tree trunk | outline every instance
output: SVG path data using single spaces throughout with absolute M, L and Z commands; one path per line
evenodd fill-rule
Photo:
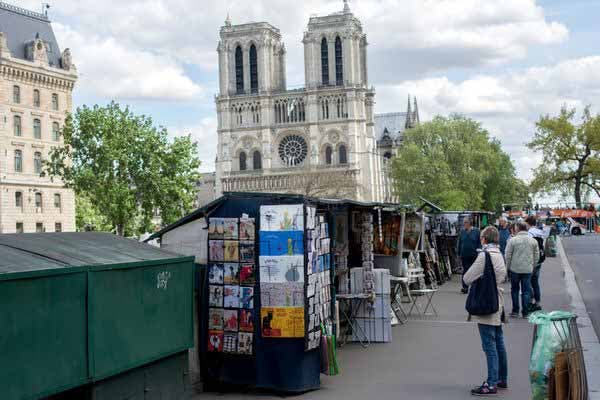
M 581 189 L 581 177 L 578 177 L 575 184 L 574 195 L 577 208 L 580 209 L 582 208 Z
M 124 224 L 117 224 L 116 229 L 118 237 L 119 236 L 124 236 Z

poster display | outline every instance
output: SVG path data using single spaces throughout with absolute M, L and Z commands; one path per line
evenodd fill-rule
M 255 264 L 256 260 L 255 253 L 256 244 L 255 239 L 255 220 L 251 218 L 210 218 L 208 233 L 209 238 L 208 247 L 208 296 L 209 300 L 208 323 L 208 339 L 207 348 L 209 352 L 245 355 L 253 355 L 253 350 L 255 321 L 254 306 L 254 293 L 257 282 Z
M 423 230 L 422 221 L 422 217 L 419 215 L 407 215 L 405 222 L 404 235 L 404 239 L 403 243 L 404 251 L 414 251 L 418 250 L 421 244 L 422 228 Z
M 264 205 L 260 207 L 259 258 L 259 275 L 261 302 L 261 332 L 263 337 L 278 338 L 299 338 L 304 337 L 304 311 L 305 301 L 304 294 L 305 260 L 304 222 L 305 218 L 303 203 L 292 205 Z

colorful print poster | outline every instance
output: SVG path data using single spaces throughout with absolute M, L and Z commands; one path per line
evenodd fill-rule
M 316 208 L 314 207 L 307 207 L 306 210 L 306 228 L 310 230 L 311 229 L 315 229 L 316 225 Z
M 224 331 L 213 330 L 209 330 L 208 337 L 208 352 L 222 352 L 223 350 Z
M 235 263 L 227 263 L 223 265 L 224 269 L 224 278 L 223 280 L 226 285 L 235 285 L 239 284 L 239 276 L 240 278 L 239 271 L 239 265 Z
M 254 241 L 255 239 L 255 218 L 241 218 L 239 228 L 239 240 Z
M 304 281 L 304 256 L 301 255 L 297 256 L 259 256 L 260 268 L 260 282 L 269 283 L 302 282 Z
M 261 310 L 261 319 L 262 323 L 261 328 L 263 337 L 280 338 L 303 338 L 305 333 L 304 328 L 304 307 L 263 307 Z
M 250 309 L 242 309 L 241 311 L 240 309 L 239 322 L 239 330 L 245 332 L 253 332 L 254 330 L 254 311 Z
M 223 286 L 209 285 L 209 306 L 212 307 L 223 307 Z
M 295 282 L 293 283 L 261 283 L 261 307 L 300 307 L 304 306 L 304 282 Z
M 255 270 L 255 266 L 252 264 L 242 264 L 240 268 L 240 274 L 239 272 L 240 280 L 240 284 L 243 285 L 254 285 L 256 282 Z
M 223 339 L 223 352 L 228 353 L 236 353 L 237 351 L 237 342 L 238 334 L 236 333 L 225 333 Z
M 260 207 L 260 227 L 261 231 L 304 231 L 304 221 L 303 204 L 298 204 L 296 205 L 264 205 Z
M 225 308 L 239 308 L 240 301 L 239 300 L 239 286 L 233 286 L 227 285 L 222 289 L 224 290 L 223 303 Z
M 209 239 L 223 239 L 224 237 L 224 219 L 222 218 L 210 218 L 209 221 L 209 226 L 208 235 Z
M 261 231 L 259 247 L 260 247 L 260 256 L 283 256 L 304 255 L 304 240 L 302 231 L 281 231 L 277 232 L 267 231 L 263 232 Z
M 238 353 L 241 354 L 251 355 L 253 351 L 253 334 L 249 333 L 240 332 L 238 335 Z
M 223 328 L 223 309 L 210 308 L 209 311 L 209 329 L 212 330 L 222 330 Z
M 223 221 L 223 232 L 224 230 L 223 238 L 226 239 L 238 239 L 238 219 L 236 218 L 224 218 Z
M 254 263 L 255 259 L 255 242 L 241 241 L 243 242 L 239 242 L 239 261 L 241 262 L 245 262 Z
M 224 272 L 224 268 L 222 264 L 211 264 L 209 267 L 209 283 L 214 284 L 223 284 Z
M 209 260 L 215 262 L 224 261 L 224 244 L 223 240 L 210 240 L 209 243 Z
M 223 260 L 227 262 L 238 262 L 239 260 L 239 242 L 237 241 L 231 241 L 225 240 L 224 243 L 224 256 Z
M 223 312 L 224 330 L 227 331 L 238 331 L 238 310 L 224 310 Z
M 254 295 L 254 288 L 252 287 L 240 287 L 239 290 L 240 290 L 239 301 L 239 307 L 245 309 L 253 309 L 254 307 L 254 301 L 253 303 Z

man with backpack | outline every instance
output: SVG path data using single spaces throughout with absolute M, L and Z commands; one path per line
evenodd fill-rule
M 526 220 L 526 222 L 529 227 L 528 234 L 537 242 L 538 246 L 539 256 L 538 261 L 533 271 L 531 278 L 531 283 L 533 295 L 529 308 L 529 312 L 537 311 L 541 310 L 541 291 L 539 281 L 542 265 L 545 260 L 544 240 L 546 235 L 543 229 L 537 228 L 537 221 L 535 216 L 529 216 Z

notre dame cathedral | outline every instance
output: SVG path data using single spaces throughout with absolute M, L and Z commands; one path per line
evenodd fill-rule
M 409 100 L 407 112 L 374 115 L 375 91 L 368 85 L 367 38 L 360 21 L 352 14 L 348 3 L 344 0 L 343 10 L 326 16 L 311 17 L 303 37 L 305 66 L 305 88 L 290 90 L 286 89 L 286 50 L 279 29 L 265 22 L 233 25 L 228 18 L 221 30 L 218 48 L 220 93 L 216 98 L 218 121 L 218 146 L 216 164 L 215 195 L 235 191 L 298 193 L 310 196 L 348 198 L 366 201 L 394 201 L 386 163 L 401 143 L 403 131 L 419 123 L 417 103 Z

